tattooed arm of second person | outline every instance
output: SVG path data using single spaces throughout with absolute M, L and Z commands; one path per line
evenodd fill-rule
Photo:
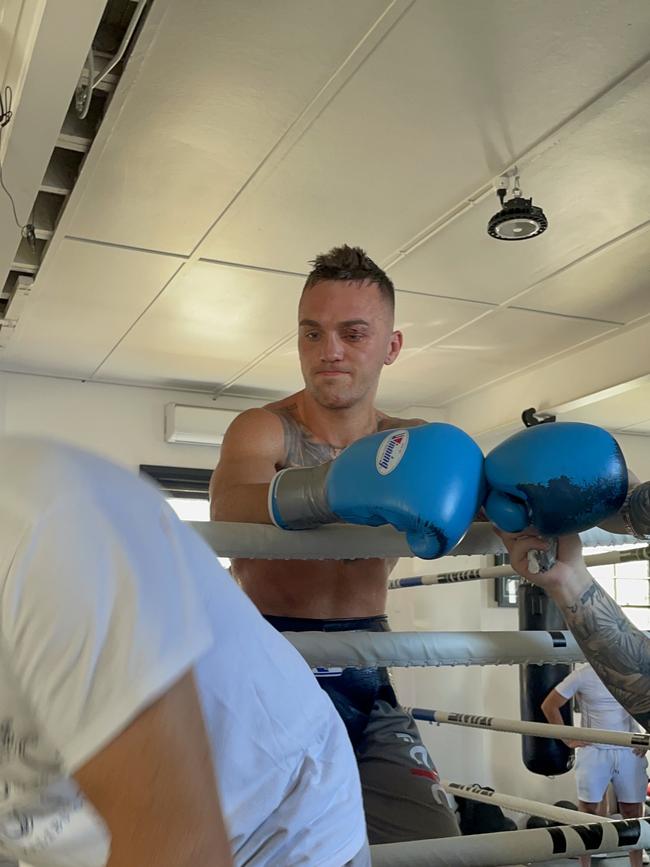
M 544 588 L 562 610 L 569 628 L 575 637 L 587 660 L 616 699 L 645 729 L 650 730 L 650 638 L 631 623 L 620 607 L 591 576 L 584 562 L 579 536 L 561 537 L 558 541 L 557 559 L 553 568 L 544 573 L 530 573 L 528 566 L 528 550 L 548 549 L 548 543 L 531 528 L 519 534 L 499 533 L 508 551 L 513 568 L 526 579 Z
M 568 625 L 589 662 L 610 691 L 619 702 L 646 730 L 650 729 L 650 638 L 631 623 L 620 607 L 603 589 L 597 582 L 590 578 L 590 583 L 580 589 L 573 601 L 562 600 L 562 608 Z

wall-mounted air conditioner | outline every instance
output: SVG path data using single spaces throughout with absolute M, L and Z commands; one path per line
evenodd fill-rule
M 232 421 L 240 413 L 236 411 L 215 408 L 192 406 L 170 403 L 165 406 L 165 441 L 172 443 L 178 443 L 215 446 L 221 445 L 225 432 Z

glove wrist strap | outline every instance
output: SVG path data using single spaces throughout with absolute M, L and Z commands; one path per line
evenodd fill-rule
M 293 530 L 314 528 L 320 525 L 339 521 L 338 517 L 329 507 L 326 494 L 325 485 L 330 466 L 329 462 L 316 467 L 296 468 L 289 468 L 279 471 L 270 484 L 268 501 L 270 517 L 274 524 L 280 528 Z

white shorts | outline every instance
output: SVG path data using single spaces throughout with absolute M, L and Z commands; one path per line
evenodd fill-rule
M 577 748 L 575 766 L 578 798 L 583 802 L 600 803 L 610 781 L 612 783 L 618 801 L 626 803 L 645 803 L 648 782 L 646 757 L 636 756 L 631 748 L 602 748 L 591 746 Z

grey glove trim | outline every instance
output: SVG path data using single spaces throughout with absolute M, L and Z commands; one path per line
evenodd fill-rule
M 647 541 L 650 536 L 650 482 L 646 482 L 639 485 L 629 493 L 620 511 L 621 516 L 627 532 L 642 541 Z
M 337 522 L 339 518 L 330 510 L 327 500 L 325 486 L 331 463 L 328 462 L 315 467 L 297 468 L 288 468 L 280 471 L 271 482 L 269 503 L 273 502 L 280 521 L 276 523 L 273 507 L 269 509 L 272 519 L 276 525 L 286 529 L 311 529 L 324 524 Z

